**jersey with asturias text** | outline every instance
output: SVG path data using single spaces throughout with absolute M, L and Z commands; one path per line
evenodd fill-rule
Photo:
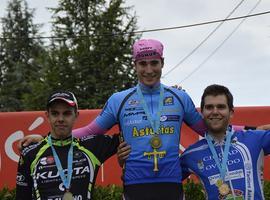
M 179 150 L 180 134 L 182 123 L 184 122 L 191 127 L 197 129 L 203 128 L 201 115 L 197 111 L 192 101 L 189 96 L 185 91 L 164 86 L 163 108 L 160 119 L 159 133 L 155 134 L 144 110 L 139 97 L 136 91 L 136 87 L 113 94 L 107 102 L 101 113 L 96 120 L 97 124 L 104 129 L 108 129 L 119 123 L 123 138 L 127 143 L 131 145 L 131 153 L 126 161 L 123 179 L 125 185 L 144 183 L 165 182 L 181 183 L 181 173 L 179 155 Z M 140 84 L 142 92 L 152 118 L 155 118 L 159 106 L 160 84 L 152 88 Z M 150 143 L 151 139 L 155 135 L 161 139 L 161 146 L 157 148 L 153 148 Z

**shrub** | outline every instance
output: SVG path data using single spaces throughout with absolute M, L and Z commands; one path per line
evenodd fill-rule
M 121 187 L 114 185 L 110 185 L 105 187 L 100 186 L 96 186 L 94 191 L 93 192 L 93 200 L 121 200 L 122 198 L 122 187 Z
M 96 186 L 94 191 L 93 194 L 93 200 L 121 200 L 122 194 L 122 187 L 114 185 L 110 185 L 105 187 L 100 186 Z M 198 183 L 196 183 L 191 180 L 187 180 L 187 181 L 183 186 L 183 187 L 185 194 L 185 199 L 188 200 L 195 200 L 193 199 L 199 200 L 203 200 L 205 199 L 202 185 Z M 1 189 L 0 190 L 0 200 L 14 200 L 15 198 L 15 189 L 11 189 L 11 190 L 6 187 L 5 187 Z M 264 192 L 265 200 L 270 200 L 270 181 L 265 181 L 264 186 Z
M 3 200 L 11 200 L 15 199 L 15 189 L 13 189 L 11 190 L 6 187 L 4 187 L 4 188 L 0 190 L 0 199 Z
M 205 198 L 203 189 L 202 185 L 198 183 L 193 183 L 195 182 L 191 179 L 187 179 L 187 181 L 183 186 L 183 188 L 185 196 L 185 200 L 204 200 Z

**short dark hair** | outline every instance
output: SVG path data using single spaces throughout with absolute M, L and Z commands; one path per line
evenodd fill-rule
M 225 95 L 227 99 L 227 103 L 230 110 L 233 110 L 234 106 L 233 105 L 233 96 L 227 87 L 220 85 L 216 84 L 212 84 L 205 88 L 205 89 L 201 98 L 201 111 L 203 110 L 205 103 L 205 97 L 208 96 L 212 96 Z

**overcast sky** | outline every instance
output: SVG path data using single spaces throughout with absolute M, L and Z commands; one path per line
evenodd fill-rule
M 223 23 L 211 37 L 199 48 L 179 65 L 175 66 L 188 55 L 217 27 L 218 23 L 208 25 L 186 28 L 154 32 L 143 34 L 142 38 L 151 38 L 160 40 L 164 45 L 165 66 L 163 70 L 163 75 L 162 82 L 168 85 L 181 84 L 186 91 L 190 94 L 196 106 L 199 106 L 200 98 L 204 88 L 208 85 L 213 83 L 222 84 L 229 87 L 235 98 L 235 106 L 270 106 L 270 14 L 248 18 L 239 26 L 241 20 L 230 21 Z M 139 30 L 145 30 L 170 27 L 175 27 L 221 19 L 225 19 L 242 0 L 229 0 L 132 0 L 126 0 L 126 5 L 134 5 L 133 12 L 137 13 Z M 57 0 L 28 0 L 29 8 L 36 8 L 35 17 L 35 22 L 44 24 L 42 31 L 47 32 L 50 27 L 50 20 L 51 14 L 47 11 L 46 7 L 53 7 L 57 5 Z M 235 17 L 247 15 L 255 6 L 257 2 L 260 2 L 252 14 L 261 12 L 270 11 L 270 0 L 245 0 L 234 12 L 231 17 Z M 1 17 L 5 14 L 4 9 L 6 8 L 7 0 L 0 0 L 0 13 Z

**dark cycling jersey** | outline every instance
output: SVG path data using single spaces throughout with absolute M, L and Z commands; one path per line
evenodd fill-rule
M 254 131 L 250 130 L 245 132 L 241 131 L 234 133 L 231 140 L 227 164 L 227 173 L 225 177 L 226 184 L 228 184 L 231 191 L 226 195 L 219 194 L 217 185 L 217 181 L 220 177 L 220 173 L 215 161 L 205 138 L 187 148 L 181 156 L 181 164 L 183 172 L 183 177 L 187 177 L 191 173 L 197 175 L 202 183 L 206 191 L 207 199 L 211 200 L 226 199 L 234 199 L 233 196 L 235 196 L 235 199 L 256 200 L 264 199 L 263 194 L 263 187 L 262 183 L 263 179 L 263 161 L 264 155 L 270 154 L 270 131 Z M 220 159 L 221 159 L 224 146 L 224 142 L 220 143 L 215 142 L 214 146 Z
M 160 124 L 159 133 L 155 135 L 153 130 L 141 103 L 141 101 L 136 91 L 136 87 L 113 94 L 109 99 L 100 115 L 96 119 L 96 123 L 103 129 L 109 129 L 115 124 L 119 124 L 124 140 L 131 145 L 131 152 L 126 162 L 123 179 L 125 185 L 145 183 L 164 182 L 181 183 L 181 173 L 179 155 L 179 147 L 181 127 L 184 121 L 192 128 L 199 132 L 205 131 L 201 117 L 187 93 L 181 90 L 164 86 L 163 108 L 160 119 Z M 160 84 L 152 88 L 147 87 L 141 84 L 140 86 L 146 103 L 153 118 L 157 112 L 159 104 Z M 160 147 L 152 148 L 151 141 L 154 135 L 158 136 L 161 141 Z
M 48 143 L 48 136 L 44 140 L 37 144 L 24 148 L 21 155 L 18 166 L 16 193 L 16 200 L 29 200 L 33 199 L 38 200 L 61 200 L 65 191 L 62 181 L 57 170 L 51 148 Z M 91 199 L 91 193 L 100 165 L 107 159 L 115 153 L 119 144 L 119 140 L 117 135 L 111 136 L 100 135 L 96 136 L 90 136 L 82 138 L 80 140 L 73 138 L 73 168 L 70 192 L 72 193 L 75 200 L 82 200 Z M 67 159 L 71 141 L 71 136 L 65 140 L 58 140 L 52 139 L 52 143 L 55 148 L 65 173 L 67 170 Z

